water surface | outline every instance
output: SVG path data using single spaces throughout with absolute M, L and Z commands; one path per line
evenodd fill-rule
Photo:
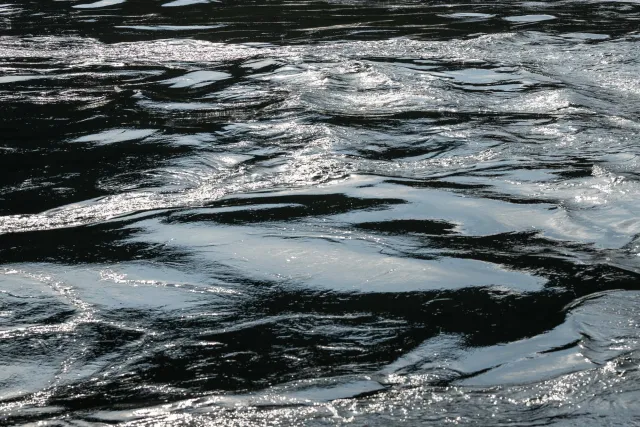
M 26 1 L 0 6 L 0 425 L 313 425 L 633 425 L 640 422 L 640 311 L 640 6 L 636 1 L 444 3 L 440 2 L 131 0 Z

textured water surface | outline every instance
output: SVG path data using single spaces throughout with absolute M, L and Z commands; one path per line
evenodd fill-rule
M 443 2 L 136 0 L 24 1 L 0 4 L 0 425 L 229 425 L 499 425 L 628 426 L 640 423 L 640 25 L 638 1 Z

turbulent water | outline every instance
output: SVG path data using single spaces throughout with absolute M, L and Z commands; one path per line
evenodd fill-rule
M 445 2 L 138 0 L 19 1 L 0 5 L 0 425 L 256 426 L 277 425 L 505 425 L 640 426 L 640 5 L 639 1 Z

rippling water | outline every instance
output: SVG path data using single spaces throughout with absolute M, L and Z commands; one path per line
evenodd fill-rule
M 0 6 L 0 424 L 89 425 L 412 425 L 638 425 L 640 416 L 640 4 L 636 1 L 473 2 L 469 3 L 334 1 L 121 0 L 25 1 Z

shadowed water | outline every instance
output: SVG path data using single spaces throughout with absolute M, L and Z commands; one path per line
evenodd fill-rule
M 31 1 L 0 4 L 0 425 L 313 425 L 497 425 L 628 426 L 640 423 L 640 311 L 640 3 L 633 1 L 464 3 L 336 1 L 316 2 L 180 0 L 80 0 L 59 2 Z

